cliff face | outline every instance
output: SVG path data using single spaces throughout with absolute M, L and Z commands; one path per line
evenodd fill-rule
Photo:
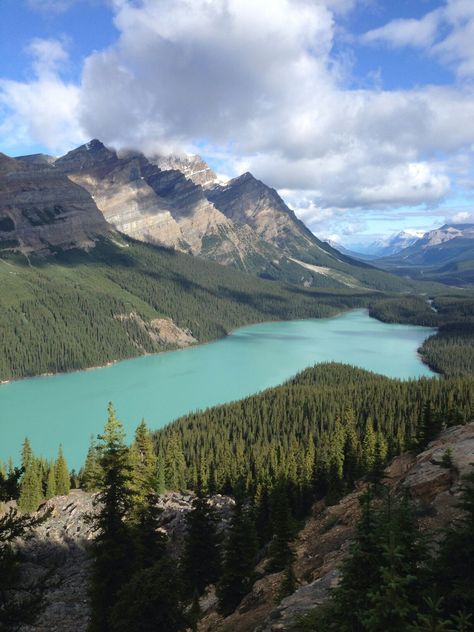
M 237 226 L 212 204 L 204 194 L 200 183 L 216 178 L 199 158 L 193 161 L 176 158 L 169 159 L 157 158 L 154 163 L 137 152 L 128 152 L 120 155 L 104 146 L 100 141 L 94 140 L 59 158 L 55 163 L 55 168 L 68 176 L 72 181 L 88 190 L 109 223 L 122 232 L 142 241 L 163 245 L 245 269 L 257 258 L 266 258 L 267 249 L 247 226 Z
M 108 233 L 109 228 L 103 216 L 86 190 L 70 181 L 67 177 L 44 161 L 34 162 L 12 159 L 0 153 L 0 251 L 18 249 L 24 252 L 52 252 L 59 248 L 64 249 L 75 247 L 87 248 L 93 246 L 97 238 Z

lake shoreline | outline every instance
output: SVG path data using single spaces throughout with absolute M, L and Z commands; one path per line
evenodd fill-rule
M 363 310 L 367 312 L 370 318 L 382 323 L 391 324 L 400 324 L 404 325 L 404 323 L 389 323 L 369 314 L 369 308 L 361 307 L 356 307 L 336 312 L 331 316 L 285 320 L 271 320 L 248 323 L 234 328 L 228 331 L 225 335 L 208 341 L 191 344 L 173 349 L 168 349 L 151 353 L 146 352 L 141 354 L 128 357 L 111 360 L 101 365 L 97 365 L 63 371 L 54 372 L 50 372 L 8 379 L 10 380 L 0 381 L 0 388 L 7 385 L 18 382 L 56 376 L 87 372 L 110 368 L 122 362 L 153 356 L 162 355 L 184 351 L 191 348 L 203 347 L 224 339 L 246 327 L 276 323 L 293 322 L 300 322 L 311 320 L 322 321 L 326 319 L 335 319 L 357 310 Z M 417 349 L 417 356 L 421 361 L 425 365 L 434 373 L 441 376 L 441 373 L 431 366 Z M 438 328 L 431 328 L 435 331 L 434 336 L 438 332 Z M 424 325 L 412 325 L 421 327 Z
M 434 329 L 419 326 L 384 323 L 370 317 L 366 308 L 357 308 L 322 318 L 263 322 L 238 328 L 215 342 L 191 346 L 179 350 L 187 353 L 160 353 L 107 364 L 111 371 L 85 370 L 54 375 L 46 379 L 35 378 L 19 380 L 0 390 L 2 441 L 0 459 L 15 454 L 26 435 L 44 458 L 53 458 L 51 437 L 64 446 L 66 458 L 76 469 L 82 465 L 88 446 L 88 437 L 97 435 L 102 430 L 107 403 L 112 401 L 130 439 L 141 418 L 154 430 L 161 428 L 174 420 L 197 411 L 243 399 L 291 380 L 298 373 L 315 365 L 329 362 L 349 365 L 399 380 L 436 377 L 434 373 L 420 360 L 417 350 Z
M 9 380 L 0 381 L 0 386 L 23 381 L 55 376 L 74 374 L 86 371 L 92 371 L 109 368 L 117 364 L 131 360 L 152 356 L 161 355 L 183 351 L 192 348 L 203 347 L 224 339 L 243 328 L 247 327 L 274 323 L 295 322 L 301 322 L 307 320 L 320 320 L 337 318 L 343 315 L 359 309 L 367 309 L 362 307 L 357 307 L 346 310 L 340 311 L 331 316 L 325 316 L 321 318 L 306 318 L 287 320 L 269 320 L 243 324 L 230 330 L 223 336 L 204 342 L 197 342 L 197 344 L 191 344 L 173 349 L 166 349 L 152 353 L 147 352 L 140 354 L 108 361 L 104 364 L 91 366 L 63 371 L 49 372 L 7 379 Z M 375 318 L 373 320 L 380 320 Z

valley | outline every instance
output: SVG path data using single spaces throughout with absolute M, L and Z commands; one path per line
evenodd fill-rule
M 366 310 L 353 310 L 337 317 L 269 323 L 240 328 L 218 342 L 169 353 L 148 356 L 116 364 L 108 368 L 18 381 L 0 387 L 0 421 L 3 428 L 0 461 L 16 454 L 25 436 L 29 438 L 33 448 L 48 459 L 53 457 L 57 446 L 51 444 L 51 435 L 62 444 L 69 464 L 78 470 L 84 462 L 90 436 L 95 436 L 100 432 L 108 402 L 113 401 L 121 419 L 127 420 L 126 429 L 129 437 L 142 417 L 153 431 L 186 414 L 243 398 L 284 382 L 306 367 L 330 361 L 347 363 L 389 376 L 405 379 L 433 375 L 417 354 L 417 349 L 435 330 L 425 327 L 382 323 L 369 317 Z

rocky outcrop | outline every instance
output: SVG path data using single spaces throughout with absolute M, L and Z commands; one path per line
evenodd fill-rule
M 26 253 L 31 252 L 50 253 L 60 249 L 67 249 L 75 247 L 88 248 L 93 246 L 98 237 L 108 234 L 110 229 L 88 192 L 74 183 L 44 160 L 35 161 L 15 160 L 0 153 L 0 251 L 19 250 Z
M 294 593 L 276 605 L 275 600 L 282 578 L 282 574 L 266 575 L 256 582 L 251 593 L 244 598 L 236 612 L 223 620 L 214 610 L 208 613 L 201 623 L 200 632 L 289 632 L 298 618 L 327 599 L 330 590 L 338 582 L 338 567 L 348 552 L 354 529 L 360 514 L 359 497 L 367 487 L 362 481 L 355 491 L 342 499 L 337 505 L 326 507 L 322 501 L 315 505 L 311 516 L 297 538 L 294 547 L 296 558 L 294 567 L 299 586 Z M 463 476 L 471 472 L 474 465 L 474 423 L 446 430 L 419 455 L 406 454 L 396 458 L 386 469 L 384 483 L 397 492 L 408 490 L 419 509 L 421 528 L 439 531 L 448 526 L 459 514 L 457 506 Z M 453 464 L 451 468 L 444 467 L 443 456 L 449 451 Z
M 116 314 L 115 318 L 123 322 L 127 321 L 136 323 L 142 330 L 146 332 L 150 339 L 157 343 L 162 347 L 181 348 L 198 343 L 197 339 L 193 337 L 192 332 L 188 329 L 179 328 L 172 319 L 167 318 L 153 319 L 150 321 L 145 321 L 135 311 L 128 314 Z
M 158 156 L 149 158 L 152 163 L 157 165 L 162 171 L 171 170 L 176 170 L 182 173 L 188 179 L 198 185 L 204 187 L 213 185 L 217 183 L 218 179 L 215 173 L 200 156 L 194 155 L 171 155 L 167 156 Z
M 43 596 L 44 606 L 35 626 L 24 626 L 21 632 L 86 632 L 89 615 L 88 587 L 91 570 L 90 545 L 96 536 L 90 519 L 98 509 L 94 504 L 94 495 L 80 490 L 72 490 L 68 496 L 55 497 L 43 504 L 36 514 L 46 520 L 35 530 L 32 538 L 19 543 L 23 560 L 22 567 L 24 586 L 36 585 L 35 592 Z M 192 507 L 194 495 L 169 492 L 159 498 L 158 505 L 162 510 L 160 525 L 169 537 L 171 554 L 177 557 L 181 554 L 186 530 L 186 517 Z M 220 531 L 228 527 L 234 501 L 227 496 L 215 495 L 210 501 L 217 511 Z

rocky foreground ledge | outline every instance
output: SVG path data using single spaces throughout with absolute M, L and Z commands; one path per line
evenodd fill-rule
M 37 515 L 47 517 L 44 523 L 36 529 L 32 538 L 21 544 L 25 587 L 32 584 L 41 585 L 45 606 L 35 625 L 21 627 L 22 632 L 86 632 L 89 617 L 88 588 L 91 565 L 88 549 L 95 536 L 93 528 L 88 517 L 94 515 L 94 495 L 80 490 L 72 490 L 68 496 L 53 497 L 39 508 Z M 158 505 L 163 509 L 160 520 L 161 527 L 169 536 L 172 555 L 180 555 L 186 527 L 186 515 L 191 510 L 194 495 L 169 492 L 160 497 Z M 229 521 L 234 501 L 228 497 L 216 495 L 210 500 L 218 513 L 221 529 L 225 529 Z
M 295 541 L 295 572 L 299 586 L 295 592 L 278 604 L 274 601 L 282 579 L 282 574 L 265 574 L 263 561 L 259 568 L 260 577 L 250 594 L 245 597 L 235 613 L 224 619 L 215 610 L 216 601 L 212 590 L 200 601 L 204 616 L 199 627 L 200 632 L 289 632 L 298 617 L 326 599 L 330 589 L 338 581 L 338 566 L 347 552 L 360 513 L 359 498 L 367 486 L 361 481 L 354 492 L 343 498 L 337 505 L 326 507 L 322 501 L 314 505 L 312 515 Z M 86 632 L 89 613 L 87 589 L 91 567 L 87 549 L 95 536 L 86 517 L 94 513 L 93 494 L 74 489 L 68 497 L 54 497 L 39 508 L 39 515 L 52 512 L 36 530 L 32 539 L 22 544 L 25 582 L 41 582 L 46 606 L 34 627 L 26 626 L 20 632 Z M 385 483 L 396 491 L 409 490 L 418 507 L 422 528 L 433 530 L 445 528 L 458 514 L 457 506 L 462 477 L 471 471 L 474 464 L 474 423 L 446 430 L 419 455 L 407 454 L 395 458 L 385 471 Z M 162 509 L 161 526 L 169 535 L 173 554 L 178 555 L 182 549 L 186 515 L 192 508 L 193 494 L 168 493 L 159 498 Z M 225 529 L 230 519 L 233 499 L 217 495 L 211 499 L 220 517 L 221 529 Z M 449 449 L 453 467 L 443 467 L 443 456 Z
M 201 622 L 199 632 L 289 632 L 298 618 L 326 600 L 330 589 L 338 582 L 338 568 L 348 550 L 360 512 L 359 497 L 366 488 L 366 484 L 360 482 L 355 491 L 342 499 L 337 505 L 325 507 L 323 502 L 315 503 L 311 516 L 295 541 L 295 574 L 299 584 L 298 590 L 278 604 L 274 601 L 282 580 L 282 573 L 265 575 L 256 582 L 251 593 L 244 598 L 236 612 L 224 620 L 211 609 Z M 446 430 L 419 455 L 406 454 L 394 459 L 385 471 L 385 484 L 397 492 L 408 489 L 417 506 L 421 529 L 439 530 L 448 526 L 451 521 L 459 515 L 457 505 L 459 498 L 462 477 L 471 471 L 474 464 L 474 423 Z M 443 467 L 442 459 L 446 451 L 450 449 L 453 467 L 449 468 Z

